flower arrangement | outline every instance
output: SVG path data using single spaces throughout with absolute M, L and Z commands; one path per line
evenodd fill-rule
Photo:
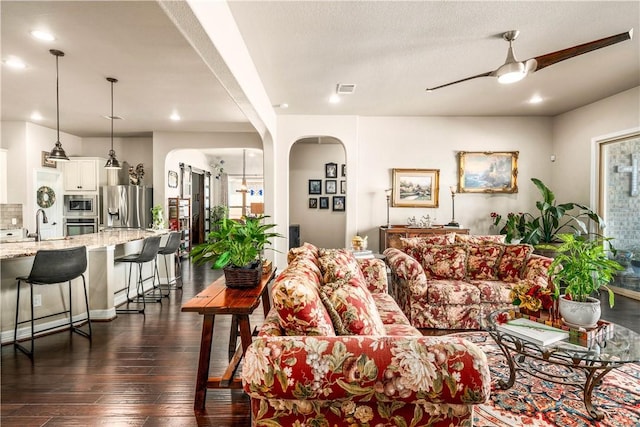
M 556 297 L 551 289 L 542 286 L 538 284 L 534 284 L 530 282 L 524 282 L 514 286 L 510 294 L 514 305 L 518 306 L 522 309 L 528 310 L 532 312 L 536 312 L 542 309 L 551 311 L 554 307 L 554 301 Z
M 525 218 L 523 213 L 508 213 L 506 218 L 503 223 L 503 217 L 499 214 L 493 211 L 490 215 L 493 221 L 493 225 L 498 228 L 499 234 L 505 234 L 507 243 L 511 243 L 515 240 L 521 238 L 525 229 Z

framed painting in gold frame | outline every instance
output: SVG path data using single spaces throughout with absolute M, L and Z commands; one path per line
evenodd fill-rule
M 437 208 L 439 201 L 439 169 L 393 169 L 392 202 L 392 207 L 416 207 Z
M 459 170 L 459 176 L 458 191 L 462 193 L 514 193 L 518 192 L 517 181 L 518 167 L 517 169 L 518 151 L 502 152 L 463 152 L 458 152 Z

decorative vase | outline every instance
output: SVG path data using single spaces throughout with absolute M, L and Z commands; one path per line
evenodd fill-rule
M 571 327 L 592 328 L 596 326 L 601 314 L 601 307 L 599 299 L 588 297 L 586 302 L 582 302 L 565 299 L 563 294 L 559 299 L 559 311 L 564 323 Z

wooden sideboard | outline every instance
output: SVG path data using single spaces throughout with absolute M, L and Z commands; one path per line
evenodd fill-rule
M 420 228 L 408 227 L 404 225 L 393 225 L 390 227 L 379 227 L 379 252 L 382 253 L 386 248 L 390 247 L 401 248 L 400 238 L 407 237 L 418 237 L 433 234 L 444 234 L 453 232 L 461 234 L 469 234 L 469 229 L 453 228 Z

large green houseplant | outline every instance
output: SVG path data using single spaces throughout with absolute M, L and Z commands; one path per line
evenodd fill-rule
M 521 242 L 533 245 L 556 243 L 561 241 L 559 235 L 570 230 L 577 235 L 589 233 L 588 220 L 594 221 L 598 227 L 604 227 L 604 222 L 600 216 L 588 207 L 575 202 L 557 203 L 554 193 L 540 180 L 536 178 L 530 178 L 540 192 L 543 199 L 536 202 L 537 213 L 524 213 L 518 223 L 520 233 L 522 237 Z M 577 213 L 571 212 L 577 209 Z
M 558 296 L 560 314 L 567 323 L 578 326 L 592 326 L 596 324 L 600 316 L 600 301 L 596 297 L 600 289 L 608 291 L 608 301 L 611 308 L 614 304 L 614 293 L 607 285 L 612 281 L 616 272 L 624 269 L 619 263 L 609 258 L 606 247 L 612 239 L 603 237 L 599 235 L 586 235 L 578 236 L 568 233 L 558 235 L 562 243 L 555 248 L 556 256 L 550 266 L 549 271 L 555 286 L 556 297 Z M 587 314 L 579 314 L 577 307 L 585 303 Z
M 210 263 L 212 269 L 225 269 L 225 275 L 227 279 L 227 286 L 231 283 L 230 279 L 237 278 L 241 273 L 237 270 L 253 270 L 251 277 L 259 281 L 261 269 L 260 256 L 267 244 L 271 244 L 271 238 L 283 236 L 271 230 L 277 225 L 262 223 L 267 216 L 257 216 L 253 217 L 246 217 L 242 220 L 234 220 L 224 217 L 218 220 L 212 230 L 207 236 L 207 241 L 192 248 L 190 255 L 191 261 L 198 265 Z M 245 284 L 247 286 L 258 285 L 254 282 Z

